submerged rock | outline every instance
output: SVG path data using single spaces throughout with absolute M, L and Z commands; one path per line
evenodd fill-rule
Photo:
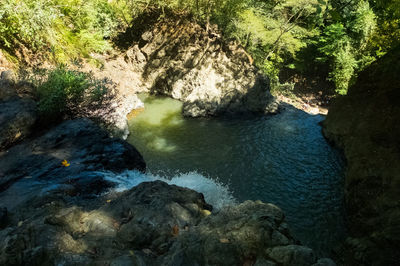
M 351 236 L 346 243 L 345 252 L 349 260 L 348 264 L 361 265 L 398 265 L 400 260 L 400 254 L 397 249 L 400 244 L 400 86 L 399 74 L 400 70 L 400 46 L 360 73 L 356 84 L 350 88 L 347 96 L 338 97 L 332 104 L 327 117 L 323 124 L 323 132 L 325 136 L 343 149 L 348 162 L 346 177 L 346 200 Z
M 311 249 L 297 245 L 287 229 L 282 211 L 276 206 L 259 202 L 248 201 L 236 206 L 227 207 L 216 213 L 210 213 L 211 206 L 206 203 L 202 194 L 191 190 L 157 181 L 143 183 L 121 194 L 112 196 L 107 200 L 103 198 L 97 198 L 99 207 L 90 207 L 83 201 L 78 200 L 71 204 L 61 195 L 42 201 L 42 208 L 27 207 L 25 214 L 20 214 L 19 221 L 0 232 L 0 264 L 5 265 L 13 264 L 48 265 L 100 265 L 260 265 L 312 265 L 318 261 Z

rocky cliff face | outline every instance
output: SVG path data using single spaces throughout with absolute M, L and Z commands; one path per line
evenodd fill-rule
M 326 137 L 344 149 L 344 152 L 348 162 L 346 178 L 346 201 L 349 217 L 350 232 L 353 238 L 349 238 L 347 242 L 349 261 L 353 264 L 376 265 L 398 265 L 400 258 L 400 254 L 397 249 L 400 243 L 400 77 L 400 47 L 373 64 L 360 74 L 357 82 L 349 91 L 348 95 L 337 99 L 332 105 L 326 120 L 323 124 L 323 131 Z
M 215 30 L 206 31 L 197 24 L 184 20 L 178 21 L 163 21 L 143 33 L 136 49 L 133 54 L 137 59 L 142 58 L 143 72 L 142 76 L 147 87 L 153 92 L 165 94 L 184 102 L 183 113 L 188 116 L 200 116 L 215 115 L 225 112 L 243 112 L 247 111 L 258 112 L 269 112 L 268 105 L 272 102 L 272 97 L 269 93 L 269 80 L 259 72 L 251 63 L 252 59 L 241 47 L 232 43 L 226 43 Z
M 134 23 L 136 31 L 128 37 L 129 41 L 122 53 L 108 58 L 100 57 L 104 64 L 103 70 L 96 75 L 109 77 L 119 84 L 124 94 L 129 94 L 142 91 L 170 96 L 183 102 L 183 114 L 191 117 L 219 115 L 225 113 L 240 113 L 244 112 L 265 113 L 272 113 L 277 111 L 278 106 L 269 92 L 269 80 L 251 63 L 252 59 L 243 48 L 233 42 L 226 42 L 215 28 L 207 31 L 197 24 L 186 18 L 164 19 L 157 22 L 145 20 Z M 136 25 L 142 23 L 141 27 Z

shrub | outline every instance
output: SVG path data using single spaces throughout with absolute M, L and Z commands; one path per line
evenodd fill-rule
M 17 54 L 17 51 L 24 48 L 39 54 L 44 55 L 57 62 L 66 63 L 70 59 L 82 57 L 89 57 L 91 52 L 103 52 L 111 48 L 111 44 L 108 40 L 117 34 L 117 32 L 123 22 L 114 6 L 107 0 L 0 0 L 0 48 L 6 49 L 12 54 Z
M 37 75 L 34 81 L 37 91 L 37 96 L 39 100 L 38 107 L 40 117 L 47 122 L 55 122 L 63 119 L 67 119 L 79 117 L 88 117 L 100 119 L 108 112 L 112 112 L 111 104 L 114 97 L 112 84 L 106 80 L 97 80 L 90 74 L 67 69 L 63 66 L 61 66 L 56 69 L 49 71 L 45 71 Z M 102 114 L 99 116 L 99 110 L 102 110 Z

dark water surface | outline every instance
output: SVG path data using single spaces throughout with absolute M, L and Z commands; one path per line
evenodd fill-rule
M 329 250 L 345 237 L 343 217 L 343 171 L 344 163 L 340 154 L 328 144 L 321 134 L 321 129 L 318 123 L 324 119 L 321 115 L 311 115 L 292 107 L 275 116 L 208 119 L 184 119 L 181 115 L 181 103 L 171 99 L 150 96 L 144 99 L 145 110 L 130 120 L 131 135 L 127 140 L 137 147 L 144 157 L 150 172 L 170 179 L 179 173 L 196 172 L 211 179 L 215 179 L 229 187 L 233 195 L 239 201 L 250 200 L 260 200 L 276 204 L 285 212 L 289 226 L 293 234 L 304 244 L 313 248 L 321 255 L 328 255 Z

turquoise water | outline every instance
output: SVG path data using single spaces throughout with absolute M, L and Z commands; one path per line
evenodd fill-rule
M 196 180 L 196 175 L 219 181 L 224 187 L 229 189 L 234 198 L 240 202 L 248 199 L 274 203 L 284 210 L 291 232 L 304 244 L 313 248 L 321 255 L 328 255 L 330 249 L 343 239 L 345 235 L 343 217 L 343 161 L 340 154 L 328 144 L 321 134 L 321 129 L 318 123 L 324 119 L 322 116 L 309 114 L 293 108 L 289 108 L 281 113 L 273 116 L 207 119 L 186 119 L 181 116 L 181 103 L 172 99 L 152 96 L 143 99 L 145 104 L 145 111 L 131 116 L 130 123 L 131 136 L 127 139 L 143 154 L 150 173 L 169 179 L 184 174 L 189 177 L 192 172 L 191 181 Z

